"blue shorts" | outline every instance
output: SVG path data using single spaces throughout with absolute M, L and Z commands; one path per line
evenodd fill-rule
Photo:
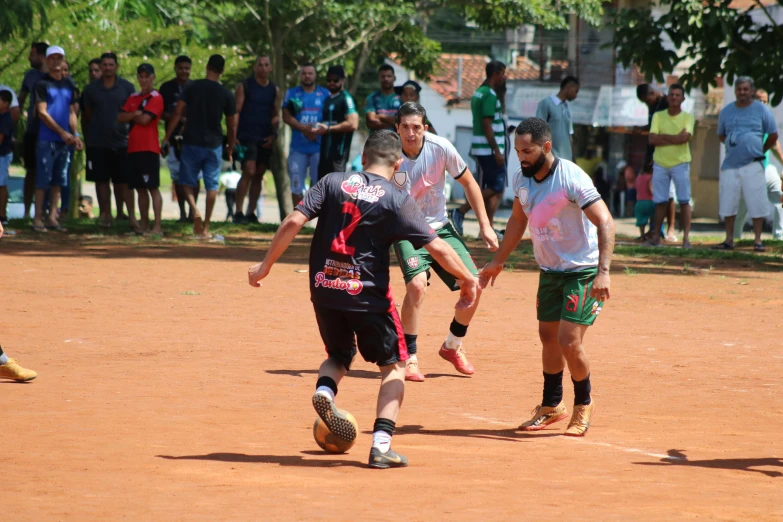
M 12 161 L 14 153 L 10 152 L 5 155 L 0 156 L 0 187 L 7 186 L 8 182 L 10 165 Z
M 488 189 L 498 193 L 503 193 L 505 189 L 506 171 L 506 165 L 498 166 L 494 155 L 482 155 L 480 156 L 474 156 L 478 166 L 478 171 L 476 174 L 477 180 L 481 189 Z
M 222 165 L 222 147 L 210 148 L 186 144 L 182 146 L 182 151 L 180 161 L 179 184 L 198 188 L 199 172 L 203 175 L 204 184 L 206 191 L 217 191 L 219 184 L 219 177 Z
M 59 142 L 43 141 L 39 140 L 36 145 L 36 171 L 35 188 L 38 189 L 48 190 L 51 186 L 63 186 L 67 184 L 67 172 L 69 164 L 69 147 L 63 142 Z
M 691 196 L 690 175 L 690 163 L 682 163 L 670 168 L 665 168 L 654 162 L 652 179 L 653 199 L 654 204 L 662 204 L 667 202 L 670 198 L 670 188 L 673 182 L 676 193 L 676 198 L 681 205 L 685 204 L 689 204 Z
M 314 185 L 318 177 L 318 168 L 320 156 L 320 152 L 309 154 L 302 153 L 291 149 L 289 153 L 288 162 L 288 168 L 291 184 L 291 190 L 292 194 L 301 195 L 304 193 L 304 187 L 309 167 L 309 174 L 311 185 Z

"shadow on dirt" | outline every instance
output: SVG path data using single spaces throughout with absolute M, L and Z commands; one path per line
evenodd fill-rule
M 725 459 L 695 460 L 689 460 L 683 450 L 672 449 L 667 451 L 669 458 L 664 458 L 659 462 L 637 462 L 633 464 L 648 466 L 683 466 L 742 471 L 758 473 L 771 477 L 783 477 L 783 471 L 755 469 L 761 467 L 778 467 L 783 468 L 783 458 L 747 458 Z
M 250 455 L 238 453 L 211 453 L 204 455 L 185 455 L 181 456 L 159 455 L 155 457 L 170 460 L 195 460 L 233 463 L 276 464 L 281 466 L 300 467 L 348 467 L 369 468 L 365 463 L 349 460 L 339 460 L 332 458 L 315 458 L 309 459 L 302 456 L 292 455 Z M 305 455 L 333 457 L 330 453 L 313 451 L 302 451 Z

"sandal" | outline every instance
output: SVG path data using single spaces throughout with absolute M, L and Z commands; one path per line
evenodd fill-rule
M 53 231 L 63 233 L 67 232 L 66 228 L 58 224 L 59 225 L 46 225 L 46 228 Z
M 729 244 L 725 241 L 721 243 L 710 248 L 713 250 L 734 250 L 734 245 Z
M 33 231 L 41 233 L 47 233 L 48 231 L 46 227 L 42 225 L 32 225 L 31 227 Z
M 647 247 L 658 248 L 662 247 L 662 244 L 660 243 L 654 243 L 650 240 L 646 241 L 640 246 Z
M 765 252 L 766 250 L 765 246 L 762 244 L 754 244 L 754 251 L 759 252 Z

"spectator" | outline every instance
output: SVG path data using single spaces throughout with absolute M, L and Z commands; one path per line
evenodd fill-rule
M 735 219 L 738 213 L 740 200 L 744 199 L 753 222 L 754 242 L 754 251 L 764 252 L 765 248 L 761 241 L 763 220 L 768 214 L 765 177 L 763 163 L 766 151 L 773 147 L 779 138 L 776 123 L 771 111 L 767 106 L 753 99 L 754 83 L 752 77 L 742 76 L 737 78 L 734 86 L 736 101 L 725 106 L 720 112 L 718 126 L 718 134 L 725 147 L 725 156 L 720 173 L 719 213 L 725 218 L 726 240 L 712 248 L 720 250 L 734 250 L 733 236 Z
M 648 125 L 641 129 L 649 131 L 654 113 L 668 109 L 668 101 L 667 96 L 646 83 L 637 86 L 637 98 L 648 106 Z M 674 202 L 675 192 L 674 183 L 671 183 L 669 191 L 669 199 L 666 213 L 667 227 L 666 235 L 664 239 L 668 242 L 676 242 L 677 239 L 674 233 L 674 226 L 676 207 Z M 648 145 L 642 170 L 652 173 L 655 146 L 648 142 Z
M 192 83 L 190 79 L 192 60 L 187 55 L 180 55 L 175 60 L 175 78 L 162 84 L 159 91 L 164 100 L 165 110 L 162 118 L 165 123 L 169 122 L 184 91 Z M 162 151 L 166 156 L 175 195 L 180 211 L 179 223 L 183 223 L 193 219 L 185 210 L 186 198 L 184 188 L 179 182 L 182 141 L 182 136 L 186 119 L 184 114 L 180 123 L 174 132 L 172 145 L 171 149 Z M 194 200 L 197 204 L 199 191 L 197 186 L 194 195 Z
M 100 79 L 102 75 L 101 64 L 101 58 L 95 58 L 90 60 L 88 68 L 89 80 L 88 84 Z M 85 138 L 89 135 L 89 122 L 84 117 L 85 113 L 84 109 L 84 93 L 82 91 L 79 104 L 80 106 L 81 115 L 82 133 Z
M 636 219 L 636 224 L 640 229 L 640 235 L 639 240 L 644 241 L 648 239 L 646 228 L 649 224 L 651 237 L 653 234 L 653 217 L 655 213 L 655 205 L 653 201 L 652 173 L 643 171 L 635 178 L 636 203 L 635 201 L 634 212 Z M 657 230 L 660 232 L 660 225 Z
M 234 223 L 245 224 L 258 221 L 255 211 L 261 191 L 261 183 L 264 175 L 269 166 L 275 140 L 277 139 L 278 117 L 281 98 L 279 89 L 269 78 L 272 68 L 270 58 L 264 54 L 255 59 L 254 74 L 238 84 L 236 88 L 236 107 L 238 114 L 237 139 L 243 151 L 242 178 L 237 188 L 236 197 L 236 212 L 234 216 Z M 242 211 L 244 200 L 249 190 L 249 202 L 247 216 Z
M 318 175 L 318 166 L 320 154 L 320 144 L 321 138 L 314 132 L 321 115 L 325 101 L 329 96 L 329 92 L 326 88 L 316 85 L 316 69 L 312 63 L 303 63 L 300 68 L 300 85 L 287 90 L 284 98 L 282 111 L 283 121 L 292 128 L 292 134 L 288 160 L 288 168 L 291 184 L 292 200 L 294 207 L 303 199 L 306 179 L 309 171 L 310 185 L 314 185 Z
M 422 88 L 419 83 L 412 80 L 407 80 L 401 87 L 395 87 L 395 91 L 400 95 L 400 100 L 401 104 L 411 102 L 420 103 L 420 92 Z M 425 123 L 428 127 L 427 132 L 437 136 L 437 133 L 427 116 Z M 361 171 L 360 167 L 359 171 Z
M 137 67 L 137 78 L 141 91 L 130 96 L 118 116 L 119 123 L 129 123 L 128 152 L 130 171 L 129 185 L 131 190 L 135 189 L 138 193 L 141 224 L 133 231 L 141 235 L 149 233 L 162 236 L 161 222 L 162 198 L 159 190 L 160 180 L 160 144 L 158 130 L 158 123 L 163 113 L 164 107 L 163 97 L 154 89 L 155 73 L 152 64 L 144 63 Z M 154 226 L 150 232 L 149 225 L 149 214 L 150 198 L 152 202 L 154 215 Z
M 66 167 L 66 176 L 65 183 L 61 189 L 61 207 L 58 213 L 58 218 L 67 219 L 68 212 L 70 207 L 71 192 L 70 173 L 70 169 L 75 153 L 75 145 L 68 145 L 68 155 Z M 69 63 L 64 59 L 62 63 L 63 78 L 69 80 L 78 95 L 78 89 L 70 76 L 70 68 Z M 79 111 L 79 103 L 76 104 L 77 117 L 78 119 Z
M 9 92 L 11 96 L 11 102 L 9 108 L 9 113 L 11 117 L 13 123 L 15 126 L 21 115 L 19 103 L 17 96 L 15 92 L 11 87 L 4 85 L 0 85 L 0 92 L 5 91 Z
M 39 123 L 35 113 L 34 97 L 31 96 L 28 103 L 26 127 L 23 139 L 24 152 L 23 157 L 26 173 L 25 177 L 23 198 L 24 206 L 24 219 L 28 218 L 30 214 L 30 208 L 34 200 L 36 175 L 35 170 L 37 162 L 36 155 L 36 146 L 38 138 Z M 46 75 L 46 65 L 45 61 L 48 44 L 44 42 L 35 42 L 31 46 L 28 58 L 31 69 L 26 72 L 19 93 L 19 101 L 20 107 L 24 106 L 25 102 L 30 94 L 34 92 L 35 86 Z
M 241 179 L 241 172 L 232 171 L 222 173 L 219 178 L 219 187 L 224 189 L 225 200 L 227 211 L 226 221 L 229 221 L 233 219 L 234 210 L 236 202 L 236 189 Z
M 380 89 L 375 91 L 369 95 L 366 101 L 365 112 L 365 118 L 367 127 L 372 131 L 384 129 L 389 129 L 394 130 L 396 123 L 396 115 L 401 103 L 400 95 L 395 92 L 394 86 L 394 82 L 396 78 L 394 68 L 388 64 L 383 64 L 378 68 Z
M 12 92 L 6 89 L 0 89 L 0 224 L 4 225 L 8 224 L 7 216 L 8 188 L 9 167 L 13 158 L 13 133 L 14 123 L 11 114 L 11 105 L 14 99 Z
M 766 151 L 764 160 L 762 163 L 765 169 L 765 177 L 767 192 L 767 196 L 772 206 L 773 211 L 772 220 L 772 233 L 773 239 L 778 240 L 783 239 L 783 205 L 781 205 L 781 198 L 783 198 L 783 191 L 781 188 L 781 176 L 776 167 L 769 162 L 769 155 L 771 151 L 782 165 L 783 163 L 783 151 L 779 140 L 771 148 Z M 737 217 L 734 227 L 734 236 L 735 240 L 741 239 L 742 233 L 747 216 L 747 207 L 743 199 L 741 200 Z M 768 94 L 766 90 L 762 89 L 757 89 L 755 93 L 754 98 L 761 103 L 768 106 Z M 764 142 L 769 137 L 765 133 Z
M 127 188 L 130 172 L 127 154 L 128 136 L 128 124 L 117 122 L 117 117 L 125 102 L 136 90 L 131 83 L 117 75 L 118 63 L 115 53 L 108 52 L 101 55 L 101 65 L 102 77 L 89 84 L 85 89 L 83 99 L 84 120 L 88 123 L 87 148 L 87 165 L 86 180 L 95 182 L 100 214 L 99 227 L 108 228 L 112 226 L 110 181 L 113 182 L 118 220 L 126 219 L 123 209 L 123 202 L 127 206 L 131 229 L 136 230 L 139 226 L 135 217 L 132 191 Z
M 209 224 L 216 200 L 219 176 L 221 171 L 223 138 L 221 122 L 225 114 L 227 131 L 227 155 L 230 163 L 235 143 L 237 122 L 235 99 L 231 92 L 218 82 L 225 68 L 225 59 L 220 55 L 212 55 L 208 61 L 206 69 L 206 78 L 192 82 L 184 91 L 168 124 L 162 146 L 167 147 L 187 108 L 188 120 L 184 130 L 179 182 L 185 187 L 185 195 L 194 216 L 194 235 L 203 238 L 209 238 Z M 203 175 L 204 183 L 207 194 L 205 219 L 197 210 L 194 194 L 198 186 L 198 176 L 200 171 Z
M 573 161 L 573 136 L 574 132 L 571 111 L 569 103 L 576 99 L 580 88 L 579 80 L 573 76 L 568 76 L 561 81 L 559 92 L 540 101 L 537 108 L 536 117 L 543 119 L 548 123 L 552 134 L 552 149 L 555 156 Z
M 66 183 L 68 163 L 68 146 L 74 145 L 78 151 L 84 147 L 77 131 L 78 123 L 76 111 L 78 106 L 78 93 L 71 81 L 63 76 L 64 50 L 58 46 L 50 46 L 46 52 L 47 74 L 36 84 L 34 92 L 36 103 L 35 109 L 41 122 L 37 146 L 36 188 L 35 195 L 35 215 L 33 221 L 33 230 L 46 233 L 48 227 L 61 232 L 66 230 L 58 223 L 56 211 L 60 197 L 61 187 Z M 45 224 L 43 218 L 45 191 L 49 191 L 51 211 Z
M 623 216 L 628 215 L 629 216 L 634 214 L 635 204 L 637 201 L 637 191 L 636 186 L 637 174 L 633 167 L 632 167 L 622 160 L 618 164 L 617 169 L 619 175 L 615 183 L 618 195 L 618 200 L 620 191 L 625 194 L 625 208 L 622 210 Z M 648 172 L 651 180 L 653 172 Z
M 668 90 L 668 109 L 654 113 L 650 128 L 649 141 L 655 148 L 653 159 L 653 202 L 656 206 L 652 236 L 645 246 L 661 246 L 661 227 L 667 208 L 671 183 L 674 183 L 681 212 L 680 216 L 683 239 L 682 247 L 687 249 L 692 248 L 689 239 L 691 220 L 690 199 L 691 195 L 690 178 L 690 163 L 692 158 L 689 143 L 693 134 L 695 121 L 692 114 L 682 111 L 681 106 L 685 98 L 684 87 L 679 84 L 672 84 Z
M 345 172 L 349 158 L 353 134 L 358 128 L 358 115 L 353 97 L 343 89 L 345 80 L 345 72 L 343 66 L 332 66 L 327 70 L 326 84 L 330 94 L 325 103 L 319 124 L 314 131 L 317 136 L 324 136 L 321 140 L 318 174 L 318 180 L 332 172 Z
M 471 108 L 473 120 L 473 133 L 471 153 L 475 158 L 478 165 L 477 179 L 482 190 L 482 195 L 490 225 L 494 224 L 494 215 L 501 201 L 506 179 L 506 158 L 505 154 L 506 138 L 506 127 L 502 114 L 502 107 L 498 91 L 505 91 L 506 67 L 501 61 L 490 61 L 485 67 L 486 79 L 474 94 L 471 100 Z M 452 220 L 459 234 L 463 234 L 463 222 L 465 214 L 472 208 L 468 201 L 460 207 L 452 211 Z

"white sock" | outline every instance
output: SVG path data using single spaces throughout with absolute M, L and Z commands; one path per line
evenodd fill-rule
M 317 388 L 316 393 L 324 396 L 330 399 L 330 401 L 334 401 L 335 397 L 335 395 L 334 391 L 330 388 L 326 386 L 321 386 Z
M 0 365 L 4 365 L 4 364 L 8 363 L 9 360 L 7 356 L 3 353 L 1 353 L 0 356 Z
M 446 340 L 446 349 L 452 350 L 456 350 L 462 343 L 463 337 L 457 337 L 452 333 L 450 331 Z
M 390 449 L 391 439 L 393 437 L 384 431 L 377 431 L 373 433 L 373 440 L 372 447 L 377 448 L 383 453 L 386 453 Z
M 409 362 L 416 362 L 417 364 L 417 355 L 413 354 L 414 355 L 409 355 Z

